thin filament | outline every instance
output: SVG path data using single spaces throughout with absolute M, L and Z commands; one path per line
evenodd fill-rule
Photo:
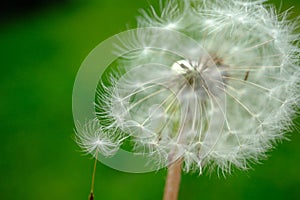
M 94 187 L 95 179 L 96 169 L 97 161 L 98 151 L 97 153 L 96 151 L 94 164 L 92 177 L 91 188 L 90 194 L 89 196 L 89 200 L 94 200 Z

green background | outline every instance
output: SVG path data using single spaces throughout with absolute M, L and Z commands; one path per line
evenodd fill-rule
M 124 30 L 128 27 L 134 27 L 139 8 L 146 8 L 149 4 L 157 1 L 137 0 L 74 0 L 60 6 L 50 6 L 25 15 L 8 19 L 0 23 L 0 63 L 1 67 L 0 78 L 0 188 L 0 199 L 7 200 L 13 199 L 18 200 L 54 200 L 65 199 L 77 200 L 88 199 L 93 162 L 89 155 L 85 157 L 73 140 L 72 97 L 72 89 L 74 80 L 81 63 L 90 51 L 98 44 L 107 38 Z M 218 178 L 215 174 L 202 176 L 187 174 L 183 175 L 179 197 L 185 200 L 206 199 L 269 199 L 300 199 L 300 134 L 295 131 L 289 134 L 290 141 L 283 141 L 270 155 L 268 159 L 257 165 L 247 172 L 236 172 L 224 178 Z M 157 172 L 144 174 L 129 174 L 116 171 L 98 163 L 95 188 L 96 200 L 116 200 L 120 199 L 137 200 L 146 200 L 161 199 L 164 185 L 166 171 L 162 170 Z M 300 12 L 300 1 L 283 1 L 282 6 L 283 10 L 295 5 L 292 16 L 296 17 Z M 278 8 L 280 5 L 279 1 L 272 1 Z

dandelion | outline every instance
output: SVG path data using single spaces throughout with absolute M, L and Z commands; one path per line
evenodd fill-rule
M 298 34 L 293 33 L 297 26 L 295 22 L 287 20 L 288 13 L 277 14 L 273 6 L 266 4 L 264 0 L 226 0 L 222 1 L 192 0 L 168 0 L 160 2 L 159 10 L 152 7 L 148 10 L 141 11 L 141 15 L 137 20 L 139 29 L 127 39 L 120 39 L 122 45 L 117 48 L 121 50 L 128 50 L 126 55 L 119 59 L 119 70 L 110 70 L 98 88 L 96 99 L 97 118 L 104 131 L 110 131 L 110 137 L 115 137 L 117 146 L 127 139 L 133 143 L 132 151 L 146 156 L 159 168 L 168 166 L 168 171 L 164 199 L 177 199 L 181 171 L 201 173 L 216 170 L 224 175 L 235 168 L 247 170 L 250 163 L 255 163 L 266 157 L 266 152 L 273 148 L 277 141 L 285 138 L 284 132 L 292 127 L 292 119 L 299 105 L 299 81 L 300 69 L 298 65 L 299 57 Z M 95 145 L 80 145 L 88 152 L 95 155 L 95 151 L 106 155 L 113 151 L 108 143 L 100 148 Z M 80 144 L 89 144 L 90 139 L 80 136 L 83 140 Z M 106 141 L 105 134 L 98 139 Z M 181 34 L 190 39 L 180 39 Z
M 76 135 L 76 139 L 75 137 L 77 143 L 82 149 L 85 153 L 90 154 L 95 158 L 93 173 L 92 178 L 91 190 L 89 198 L 89 200 L 93 200 L 94 198 L 94 184 L 96 169 L 96 165 L 99 153 L 100 154 L 106 157 L 108 157 L 113 156 L 118 150 L 120 146 L 120 139 L 114 138 L 106 132 L 103 129 L 99 124 L 98 120 L 96 119 L 87 122 L 83 125 L 77 125 L 78 129 L 75 131 Z

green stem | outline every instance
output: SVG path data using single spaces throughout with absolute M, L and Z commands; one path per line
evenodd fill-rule
M 96 172 L 97 158 L 97 154 L 96 152 L 95 158 L 93 172 L 92 178 L 91 189 L 89 197 L 89 200 L 94 200 L 94 190 L 95 176 Z

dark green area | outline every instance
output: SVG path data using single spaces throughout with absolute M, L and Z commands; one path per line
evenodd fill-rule
M 146 8 L 149 1 L 143 0 L 95 0 L 85 1 L 75 0 L 61 6 L 52 6 L 22 17 L 18 17 L 0 23 L 0 64 L 1 68 L 0 87 L 0 154 L 0 199 L 7 200 L 56 200 L 63 199 L 78 200 L 87 199 L 90 187 L 90 182 L 93 163 L 89 156 L 84 156 L 73 140 L 73 124 L 71 104 L 73 82 L 81 63 L 90 51 L 99 43 L 105 39 L 126 29 L 126 25 L 134 27 L 139 8 Z M 293 200 L 300 199 L 299 189 L 300 185 L 300 134 L 295 131 L 289 135 L 290 141 L 285 141 L 273 151 L 268 159 L 247 172 L 237 172 L 224 178 L 219 178 L 215 175 L 210 176 L 183 175 L 180 193 L 180 199 L 189 200 L 203 199 L 207 200 L 212 199 L 278 199 Z M 114 200 L 122 199 L 135 200 L 146 200 L 161 199 L 165 180 L 165 169 L 156 173 L 140 174 L 129 174 L 116 171 L 99 163 L 97 169 L 95 191 L 95 199 Z M 283 2 L 283 9 L 295 6 L 293 16 L 297 16 L 300 12 L 300 1 L 292 0 Z M 276 1 L 276 6 L 280 7 L 280 2 Z

